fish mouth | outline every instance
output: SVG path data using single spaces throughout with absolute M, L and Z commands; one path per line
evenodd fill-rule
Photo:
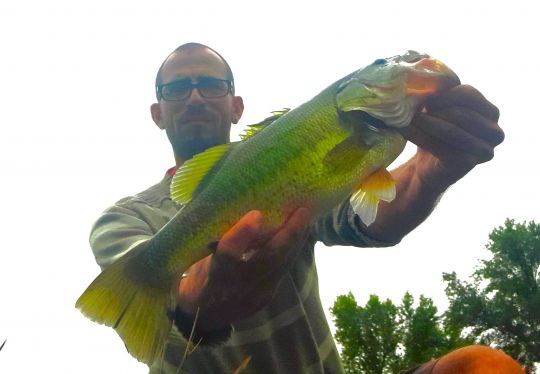
M 460 78 L 451 69 L 439 60 L 429 57 L 424 57 L 414 62 L 411 70 L 406 74 L 405 83 L 406 91 L 407 95 L 428 95 L 440 91 L 447 90 L 460 84 Z
M 408 126 L 419 106 L 429 96 L 449 89 L 460 84 L 458 76 L 442 62 L 427 55 L 410 52 L 404 55 L 386 59 L 377 60 L 366 68 L 346 77 L 338 86 L 335 97 L 335 105 L 339 111 L 352 113 L 343 115 L 344 122 L 353 123 L 364 123 L 371 129 L 375 131 L 389 130 Z

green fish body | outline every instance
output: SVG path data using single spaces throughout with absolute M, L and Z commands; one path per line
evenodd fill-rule
M 403 150 L 406 143 L 395 128 L 407 126 L 415 112 L 428 95 L 460 83 L 454 73 L 436 59 L 410 51 L 403 55 L 378 60 L 336 82 L 309 101 L 291 111 L 281 112 L 261 124 L 253 126 L 241 142 L 216 146 L 194 157 L 179 168 L 171 184 L 171 197 L 183 206 L 176 216 L 142 247 L 127 254 L 102 272 L 79 298 L 76 305 L 89 319 L 114 327 L 124 341 L 129 352 L 140 361 L 150 363 L 160 356 L 171 325 L 170 311 L 174 310 L 176 290 L 181 276 L 192 264 L 212 253 L 212 245 L 249 210 L 257 209 L 262 213 L 267 229 L 277 228 L 297 207 L 308 207 L 315 220 L 349 197 L 354 210 L 367 225 L 375 219 L 378 200 L 391 201 L 395 194 L 395 185 L 386 168 Z

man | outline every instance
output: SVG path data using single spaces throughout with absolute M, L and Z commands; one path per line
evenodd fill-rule
M 189 373 L 230 373 L 239 368 L 255 373 L 331 373 L 342 372 L 337 351 L 320 303 L 313 249 L 318 239 L 328 245 L 385 246 L 397 243 L 428 216 L 444 191 L 478 164 L 490 160 L 495 146 L 502 142 L 504 135 L 498 124 L 498 110 L 471 86 L 458 86 L 429 100 L 424 111 L 416 115 L 411 125 L 402 131 L 405 137 L 419 146 L 416 156 L 391 173 L 397 181 L 397 197 L 391 204 L 382 204 L 375 222 L 367 228 L 360 223 L 346 201 L 312 226 L 308 225 L 309 212 L 304 208 L 297 209 L 264 243 L 260 238 L 270 235 L 262 230 L 263 217 L 259 211 L 250 211 L 221 238 L 214 254 L 193 265 L 179 283 L 175 322 L 162 359 L 151 366 L 151 372 L 176 372 L 180 366 Z M 229 142 L 230 123 L 238 123 L 243 111 L 242 97 L 235 96 L 233 75 L 226 61 L 215 51 L 203 45 L 190 43 L 178 48 L 165 60 L 158 72 L 156 80 L 157 103 L 151 105 L 152 118 L 159 128 L 165 130 L 173 148 L 177 167 L 196 154 L 211 146 Z M 173 168 L 160 183 L 137 195 L 121 200 L 103 214 L 94 226 L 90 240 L 96 259 L 102 268 L 151 237 L 177 213 L 179 207 L 170 200 L 169 189 Z M 192 332 L 191 341 L 201 344 L 192 351 L 188 350 L 187 339 Z

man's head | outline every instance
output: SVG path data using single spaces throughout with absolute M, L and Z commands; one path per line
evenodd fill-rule
M 209 47 L 196 43 L 188 43 L 179 47 L 168 56 L 158 71 L 156 79 L 156 91 L 158 102 L 151 105 L 152 118 L 159 128 L 165 129 L 174 151 L 177 164 L 212 146 L 229 142 L 229 136 L 231 123 L 238 123 L 243 111 L 243 102 L 241 97 L 234 95 L 234 84 L 232 72 L 228 64 L 219 54 Z

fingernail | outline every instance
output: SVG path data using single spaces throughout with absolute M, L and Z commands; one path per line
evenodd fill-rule
M 255 223 L 260 224 L 262 224 L 263 220 L 263 216 L 261 212 L 257 210 L 253 210 L 248 213 L 249 215 L 249 219 Z

